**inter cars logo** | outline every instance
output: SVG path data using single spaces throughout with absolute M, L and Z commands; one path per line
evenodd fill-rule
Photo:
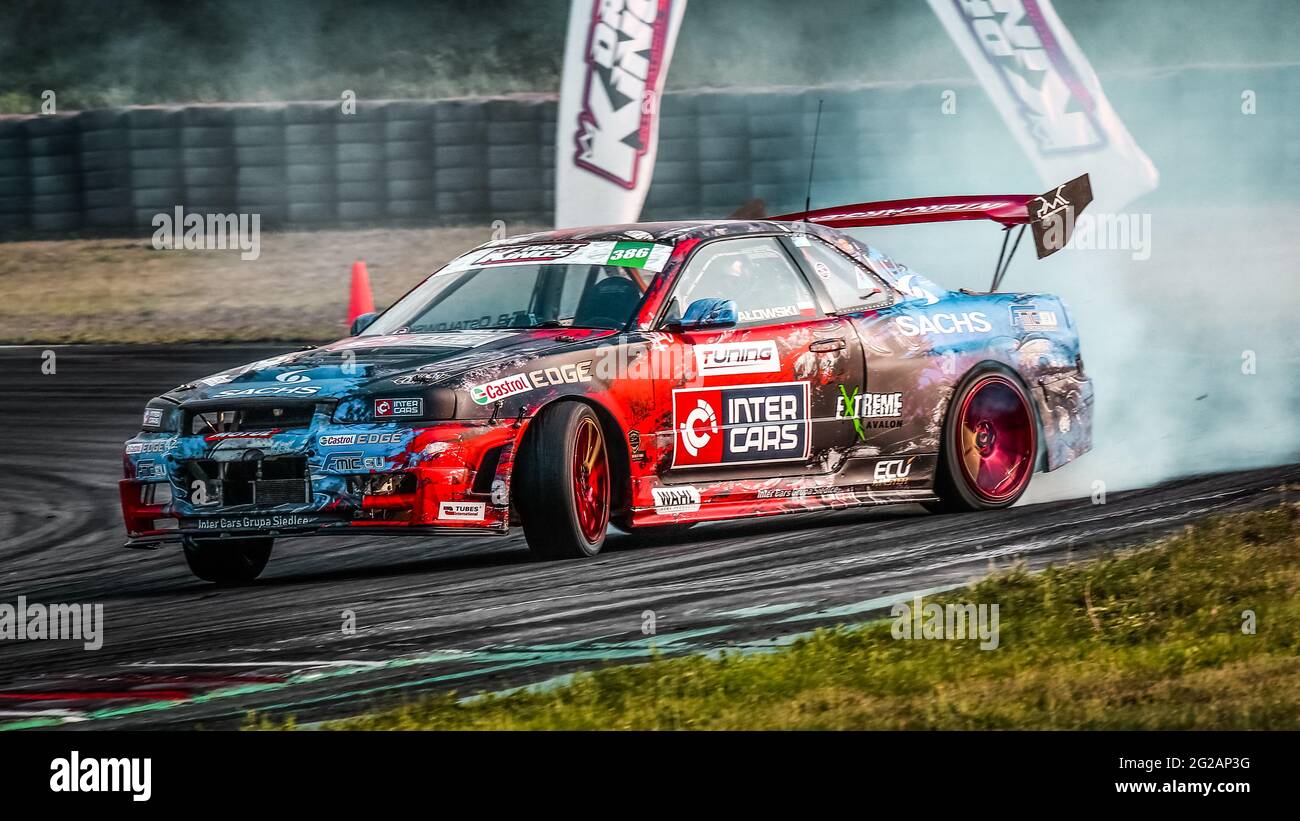
M 796 382 L 719 388 L 681 389 L 673 391 L 673 411 L 677 445 L 674 449 L 674 467 L 767 462 L 806 459 L 810 445 L 808 412 L 809 390 L 807 382 Z
M 692 456 L 698 456 L 700 450 L 708 444 L 712 437 L 719 433 L 716 415 L 713 406 L 703 399 L 699 399 L 693 409 L 687 414 L 686 421 L 680 425 L 681 440 L 682 446 Z
M 409 417 L 423 415 L 423 398 L 419 397 L 379 399 L 374 400 L 374 418 Z

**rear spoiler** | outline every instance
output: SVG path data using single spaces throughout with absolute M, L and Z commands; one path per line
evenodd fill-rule
M 1045 258 L 1068 244 L 1077 215 L 1093 200 L 1089 176 L 1085 174 L 1040 195 L 939 196 L 863 203 L 833 207 L 772 217 L 775 221 L 810 222 L 837 229 L 921 223 L 986 219 L 1000 223 L 1006 231 L 991 290 L 996 290 L 1010 263 L 1026 225 L 1031 227 L 1038 258 Z M 1010 255 L 1005 254 L 1010 228 L 1022 226 Z

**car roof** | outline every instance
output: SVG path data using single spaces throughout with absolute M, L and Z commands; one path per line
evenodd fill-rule
M 805 232 L 835 246 L 841 251 L 882 273 L 892 285 L 901 272 L 913 273 L 873 247 L 838 229 L 819 224 L 769 219 L 751 220 L 701 220 L 634 223 L 568 228 L 503 238 L 484 244 L 477 249 L 555 242 L 637 241 L 676 244 L 683 241 L 745 236 L 784 235 Z M 875 260 L 874 267 L 867 260 Z
M 691 220 L 617 224 L 559 229 L 505 238 L 491 244 L 500 246 L 544 242 L 585 241 L 632 241 L 676 243 L 684 240 L 750 234 L 791 233 L 790 223 L 765 220 Z

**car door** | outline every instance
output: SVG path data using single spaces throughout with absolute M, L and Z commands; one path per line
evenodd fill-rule
M 845 478 L 885 490 L 928 486 L 937 460 L 938 428 L 933 413 L 941 380 L 926 371 L 944 364 L 930 359 L 906 333 L 910 322 L 920 324 L 919 316 L 939 300 L 921 288 L 914 297 L 905 297 L 887 283 L 875 256 L 863 262 L 818 235 L 808 234 L 786 239 L 794 255 L 825 291 L 833 309 L 851 323 L 862 344 L 865 364 L 862 382 L 843 390 L 837 413 L 851 421 L 857 445 L 849 452 L 860 464 L 852 467 Z
M 835 415 L 840 386 L 862 381 L 862 350 L 849 322 L 828 314 L 824 301 L 777 238 L 761 236 L 712 240 L 697 248 L 673 285 L 659 329 L 667 334 L 673 355 L 682 364 L 672 380 L 661 380 L 656 393 L 671 410 L 673 451 L 664 478 L 670 483 L 813 474 L 834 470 L 841 452 L 854 441 L 852 423 Z M 697 325 L 681 321 L 692 316 L 691 305 L 703 300 L 731 300 L 735 309 L 734 323 Z
M 909 411 L 915 411 L 907 401 L 914 398 L 909 389 L 915 381 L 915 364 L 897 356 L 897 352 L 881 344 L 879 326 L 887 320 L 879 313 L 894 304 L 896 295 L 881 275 L 817 235 L 797 234 L 785 240 L 792 254 L 825 292 L 833 310 L 850 322 L 863 346 L 864 365 L 861 380 L 841 387 L 835 415 L 850 422 L 856 443 L 876 452 L 890 453 L 901 434 Z

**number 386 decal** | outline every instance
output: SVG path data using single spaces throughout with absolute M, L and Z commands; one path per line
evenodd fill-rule
M 673 467 L 681 467 L 766 462 L 807 459 L 810 444 L 808 411 L 809 387 L 807 381 L 732 387 L 680 389 L 673 390 L 673 425 L 676 439 Z
M 641 242 L 617 242 L 607 260 L 608 264 L 613 264 L 625 267 L 647 267 L 647 263 L 656 248 L 656 244 Z

